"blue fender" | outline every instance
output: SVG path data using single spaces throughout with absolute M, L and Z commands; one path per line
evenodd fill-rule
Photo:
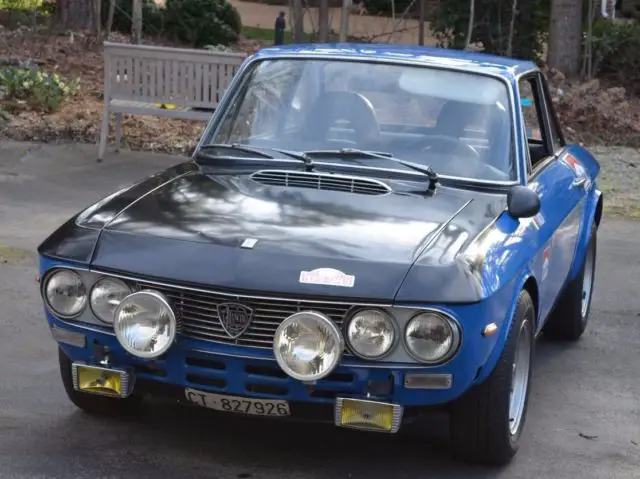
M 529 268 L 526 268 L 524 272 L 513 280 L 513 292 L 511 298 L 511 304 L 502 327 L 499 332 L 499 336 L 494 347 L 485 363 L 482 367 L 473 384 L 478 384 L 486 380 L 495 368 L 504 349 L 506 344 L 508 334 L 513 322 L 517 304 L 518 297 L 527 282 L 530 278 L 534 278 Z M 532 297 L 537 312 L 539 308 L 535 302 L 535 298 Z
M 577 242 L 572 266 L 568 280 L 574 279 L 578 273 L 582 265 L 585 252 L 588 242 L 591 229 L 594 223 L 598 226 L 602 217 L 603 203 L 603 193 L 594 186 L 592 192 L 589 196 L 585 205 L 584 215 L 578 241 Z

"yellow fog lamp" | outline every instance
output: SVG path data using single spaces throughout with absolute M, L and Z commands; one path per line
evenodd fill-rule
M 337 398 L 335 410 L 335 424 L 341 427 L 379 432 L 396 433 L 399 429 L 401 424 L 403 413 L 403 407 L 395 404 L 374 401 L 349 398 Z
M 105 396 L 125 398 L 130 395 L 132 389 L 133 383 L 127 371 L 96 366 L 92 366 L 80 363 L 72 363 L 72 377 L 74 389 L 78 391 Z

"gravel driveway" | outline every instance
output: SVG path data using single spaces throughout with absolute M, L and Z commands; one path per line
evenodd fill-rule
M 635 218 L 640 218 L 640 150 L 626 147 L 599 147 L 592 147 L 591 150 L 601 163 L 602 167 L 599 185 L 604 194 L 604 208 L 605 214 Z

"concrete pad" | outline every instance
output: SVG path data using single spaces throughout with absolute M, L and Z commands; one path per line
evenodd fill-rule
M 101 163 L 97 163 L 97 145 L 83 144 L 45 144 L 2 141 L 0 145 L 0 239 L 6 246 L 32 250 L 62 223 L 75 213 L 119 188 L 180 162 L 189 158 L 155 153 L 124 151 L 119 153 L 109 152 Z

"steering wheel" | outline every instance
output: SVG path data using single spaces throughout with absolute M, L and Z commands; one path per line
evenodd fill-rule
M 432 135 L 427 135 L 412 143 L 410 147 L 422 149 L 422 151 L 427 150 L 435 151 L 442 154 L 459 154 L 462 156 L 470 156 L 474 159 L 480 160 L 480 156 L 477 150 L 465 142 L 455 137 L 437 134 L 430 134 Z
M 452 154 L 451 162 L 460 164 L 461 168 L 467 171 L 472 170 L 473 174 L 460 176 L 473 176 L 486 179 L 503 180 L 509 180 L 509 175 L 497 168 L 483 161 L 479 153 L 475 148 L 463 141 L 457 138 L 444 135 L 433 134 L 435 135 L 428 135 L 418 140 L 411 143 L 407 148 L 416 148 L 422 151 L 436 151 L 441 154 Z M 438 144 L 440 147 L 433 148 L 433 144 Z

